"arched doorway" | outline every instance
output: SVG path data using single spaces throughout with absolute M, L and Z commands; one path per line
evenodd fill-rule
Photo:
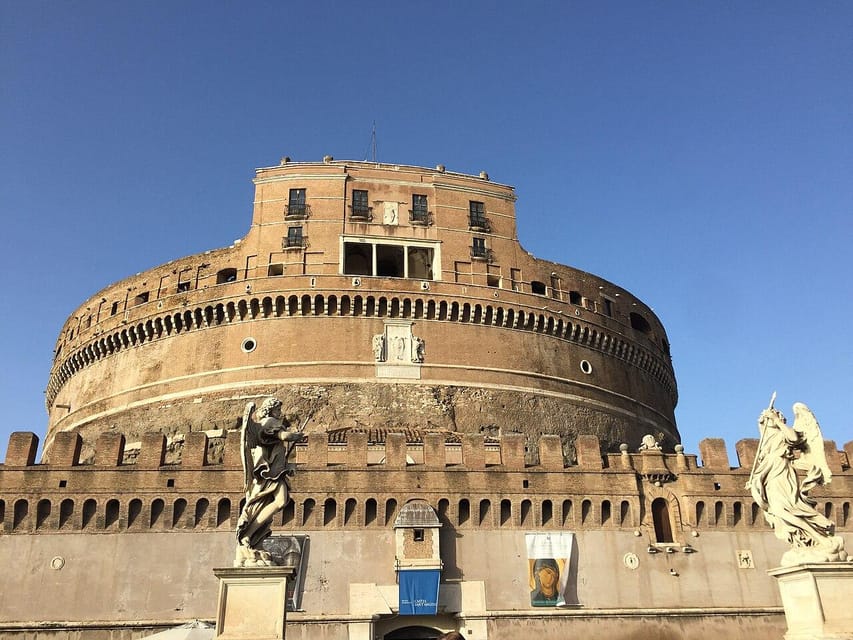
M 409 626 L 407 627 L 399 628 L 383 636 L 383 640 L 436 640 L 443 633 L 436 629 L 423 626 Z

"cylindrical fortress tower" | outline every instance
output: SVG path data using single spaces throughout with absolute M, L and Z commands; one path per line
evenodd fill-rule
M 609 449 L 652 433 L 673 445 L 679 438 L 674 419 L 677 390 L 664 328 L 652 310 L 624 289 L 584 271 L 534 258 L 517 241 L 513 188 L 479 177 L 411 166 L 327 160 L 320 163 L 288 162 L 257 170 L 253 220 L 247 236 L 229 247 L 182 258 L 110 285 L 81 305 L 66 322 L 59 337 L 46 394 L 49 421 L 46 454 L 57 431 L 82 431 L 90 442 L 101 431 L 119 431 L 132 440 L 151 430 L 169 434 L 233 427 L 247 400 L 277 394 L 288 412 L 310 418 L 307 430 L 342 428 L 445 430 L 486 433 L 561 434 L 569 458 L 575 434 L 596 434 Z

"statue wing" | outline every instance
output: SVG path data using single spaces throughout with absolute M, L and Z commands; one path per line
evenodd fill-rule
M 795 418 L 793 429 L 802 434 L 806 444 L 802 454 L 797 462 L 797 466 L 807 471 L 817 469 L 822 477 L 824 483 L 829 483 L 832 476 L 826 460 L 823 437 L 818 423 L 814 415 L 806 405 L 801 403 L 794 403 L 793 408 Z
M 248 445 L 247 430 L 251 420 L 255 407 L 255 402 L 249 402 L 245 407 L 241 429 L 240 438 L 241 461 L 244 474 L 244 493 L 248 491 L 251 485 L 254 467 L 252 461 L 250 449 Z

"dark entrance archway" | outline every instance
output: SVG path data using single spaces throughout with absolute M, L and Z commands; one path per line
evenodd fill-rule
M 421 626 L 410 626 L 397 629 L 385 635 L 383 640 L 435 640 L 442 635 L 441 631 L 432 628 Z

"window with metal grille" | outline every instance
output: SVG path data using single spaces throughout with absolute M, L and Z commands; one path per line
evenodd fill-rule
M 428 221 L 428 200 L 426 195 L 414 194 L 412 202 L 411 221 L 420 224 L 426 224 Z
M 353 190 L 352 195 L 352 204 L 351 208 L 353 217 L 368 217 L 370 213 L 370 208 L 368 204 L 368 190 Z

